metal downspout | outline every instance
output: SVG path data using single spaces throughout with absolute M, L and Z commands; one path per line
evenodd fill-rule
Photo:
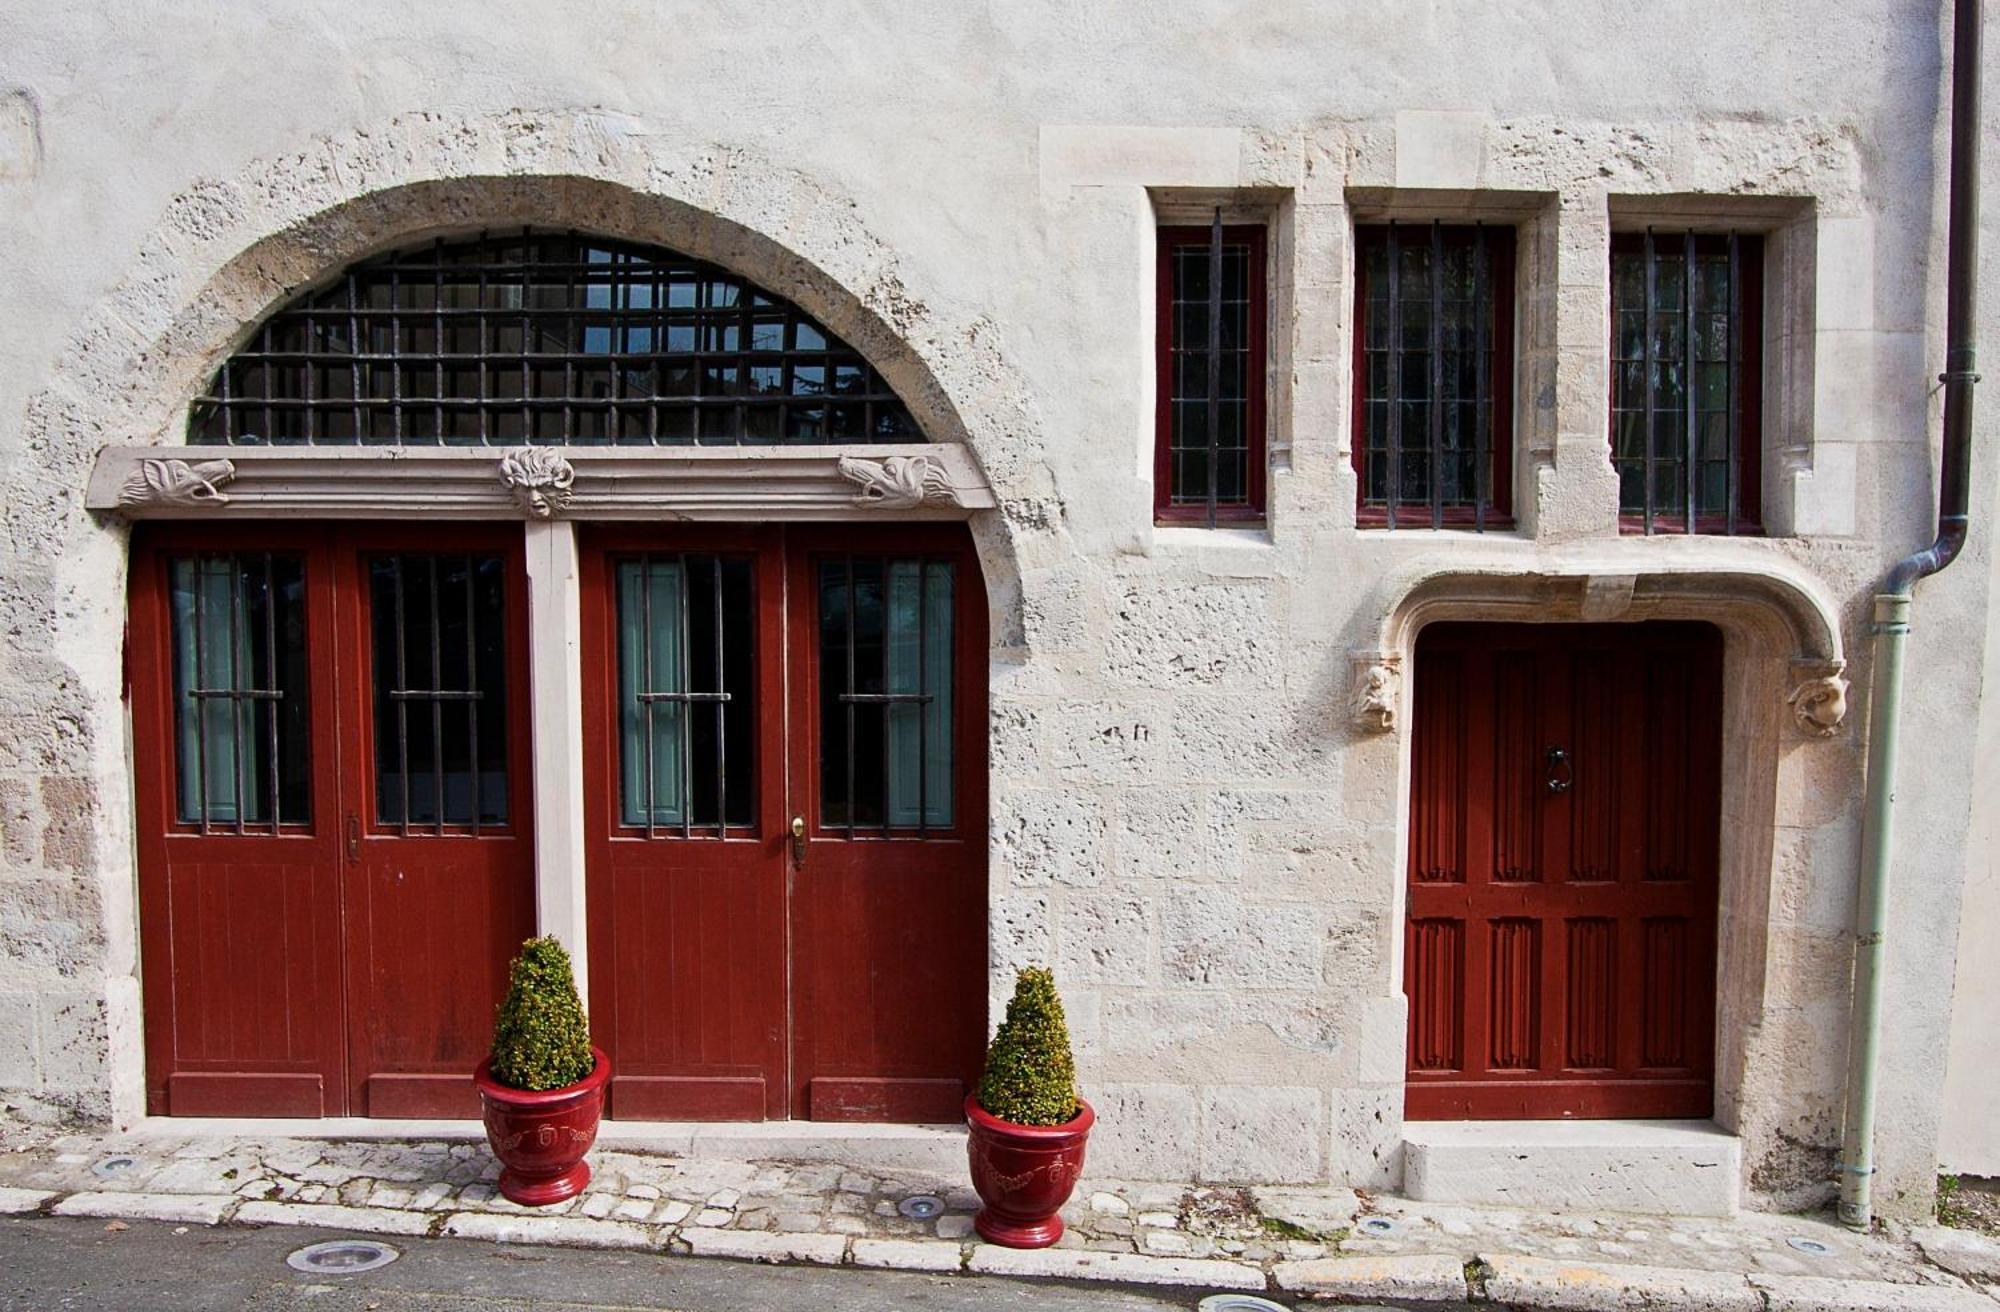
M 1977 380 L 1974 336 L 1979 208 L 1980 86 L 1983 0 L 1954 0 L 1947 285 L 1948 303 L 1942 452 L 1937 533 L 1933 543 L 1894 565 L 1873 598 L 1873 667 L 1861 869 L 1857 901 L 1852 1036 L 1839 1217 L 1850 1229 L 1867 1230 L 1873 1221 L 1874 1136 L 1886 918 L 1903 662 L 1916 582 L 1947 567 L 1962 549 L 1967 534 L 1973 388 Z

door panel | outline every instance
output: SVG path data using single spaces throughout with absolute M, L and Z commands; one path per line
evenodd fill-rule
M 145 527 L 134 539 L 128 655 L 136 759 L 149 1111 L 185 1115 L 470 1115 L 477 1109 L 467 1076 L 485 1050 L 508 955 L 532 929 L 532 879 L 527 827 L 525 706 L 517 695 L 526 654 L 518 529 L 383 532 L 321 526 Z M 397 814 L 385 825 L 371 705 L 376 691 L 367 560 L 436 546 L 496 559 L 491 607 L 460 590 L 453 615 L 491 611 L 484 658 L 488 748 L 471 750 L 469 723 L 419 741 L 446 744 L 445 770 L 414 774 L 395 753 Z M 429 668 L 430 638 L 453 630 L 432 620 L 424 598 L 423 677 L 389 681 L 385 689 L 448 689 L 465 717 L 479 685 L 463 662 Z M 452 824 L 451 791 L 471 797 L 472 759 L 493 758 L 501 789 L 519 781 L 490 824 Z M 401 805 L 403 779 L 447 791 L 446 815 Z M 422 703 L 431 730 L 444 718 Z
M 951 1120 L 984 1047 L 984 599 L 962 529 L 889 535 L 852 527 L 835 533 L 677 528 L 591 532 L 582 571 L 593 1018 L 616 1069 L 609 1110 L 621 1118 Z M 862 561 L 853 592 L 873 605 L 871 623 L 855 628 L 820 604 L 823 561 Z M 820 675 L 830 634 L 839 687 Z
M 246 533 L 146 529 L 134 532 L 127 659 L 137 776 L 135 784 L 149 1113 L 190 1115 L 317 1115 L 341 1109 L 343 1074 L 335 823 L 312 802 L 335 793 L 333 754 L 308 750 L 336 734 L 334 665 L 323 636 L 332 632 L 332 589 L 313 535 L 277 527 Z
M 582 563 L 586 788 L 590 871 L 588 886 L 594 1028 L 615 1063 L 607 1112 L 623 1118 L 710 1120 L 782 1118 L 786 1113 L 783 570 L 775 531 L 687 532 L 668 530 L 595 534 Z
M 1411 1005 L 1407 1114 L 1415 1119 L 1592 1116 L 1706 1116 L 1711 1112 L 1720 748 L 1721 645 L 1718 633 L 1703 625 L 1652 623 L 1637 625 L 1437 625 L 1423 632 L 1416 657 L 1409 924 L 1405 974 Z
M 449 531 L 378 535 L 339 555 L 339 630 L 350 642 L 348 697 L 352 769 L 347 770 L 345 916 L 352 1106 L 359 1115 L 475 1116 L 480 1108 L 467 1075 L 487 1053 L 510 956 L 534 930 L 533 869 L 526 699 L 525 575 L 518 528 L 470 526 Z
M 817 1119 L 947 1121 L 958 1119 L 967 1086 L 977 1076 L 985 1038 L 985 610 L 977 563 L 961 532 L 933 535 L 908 530 L 798 534 L 791 550 L 794 718 L 792 790 L 809 828 L 803 859 L 793 874 L 793 1114 Z

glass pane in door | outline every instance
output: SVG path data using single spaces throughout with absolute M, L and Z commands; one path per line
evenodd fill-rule
M 276 825 L 310 822 L 304 572 L 300 558 L 266 552 L 178 556 L 168 560 L 173 645 L 178 819 L 184 823 L 268 832 Z
M 954 569 L 952 562 L 914 557 L 846 557 L 822 560 L 818 566 L 821 814 L 825 827 L 855 829 L 949 828 L 953 823 L 953 661 Z
M 717 555 L 676 553 L 629 558 L 617 562 L 620 819 L 624 825 L 691 837 L 698 828 L 719 834 L 725 825 L 752 824 L 755 800 L 751 560 Z
M 500 556 L 450 553 L 399 553 L 372 558 L 368 563 L 372 625 L 375 782 L 377 821 L 411 832 L 417 826 L 442 834 L 446 828 L 506 824 L 509 798 L 504 641 L 504 566 Z

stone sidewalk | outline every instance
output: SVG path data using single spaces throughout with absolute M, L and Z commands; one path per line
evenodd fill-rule
M 389 1235 L 429 1235 L 514 1243 L 617 1248 L 746 1260 L 1107 1281 L 1299 1299 L 1468 1301 L 1578 1311 L 1649 1306 L 1753 1312 L 2000 1309 L 2000 1245 L 1955 1230 L 1860 1238 L 1822 1219 L 1748 1214 L 1730 1221 L 1543 1214 L 1432 1206 L 1332 1189 L 1239 1188 L 1087 1179 L 1066 1214 L 1071 1228 L 1058 1248 L 1026 1253 L 979 1243 L 970 1226 L 976 1199 L 963 1180 L 903 1171 L 894 1177 L 823 1163 L 712 1160 L 605 1147 L 593 1153 L 594 1178 L 586 1194 L 554 1209 L 522 1209 L 496 1196 L 497 1166 L 482 1141 L 206 1137 L 189 1133 L 61 1134 L 8 1123 L 0 1135 L 0 1212 L 163 1220 L 187 1224 L 310 1225 Z

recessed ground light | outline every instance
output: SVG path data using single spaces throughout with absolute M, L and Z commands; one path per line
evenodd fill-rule
M 285 1260 L 291 1268 L 308 1274 L 341 1276 L 361 1274 L 381 1268 L 396 1260 L 399 1255 L 398 1250 L 382 1242 L 364 1239 L 342 1239 L 313 1244 L 290 1253 Z
M 92 1164 L 91 1169 L 92 1173 L 100 1177 L 112 1177 L 129 1171 L 137 1165 L 137 1159 L 128 1155 L 117 1155 L 104 1158 Z
M 898 1204 L 898 1211 L 903 1217 L 919 1220 L 929 1220 L 943 1213 L 945 1205 L 942 1199 L 935 1195 L 921 1194 L 907 1197 Z
M 1791 1236 L 1786 1239 L 1787 1245 L 1798 1251 L 1814 1256 L 1830 1256 L 1834 1251 L 1833 1246 L 1821 1240 L 1800 1236 Z
M 1282 1305 L 1260 1297 L 1237 1293 L 1224 1293 L 1203 1298 L 1198 1305 L 1198 1312 L 1291 1312 Z M 1355 1312 L 1365 1312 L 1365 1309 L 1356 1309 Z
M 1394 1221 L 1385 1217 L 1371 1217 L 1361 1220 L 1356 1228 L 1367 1235 L 1388 1235 L 1394 1233 L 1397 1227 Z

